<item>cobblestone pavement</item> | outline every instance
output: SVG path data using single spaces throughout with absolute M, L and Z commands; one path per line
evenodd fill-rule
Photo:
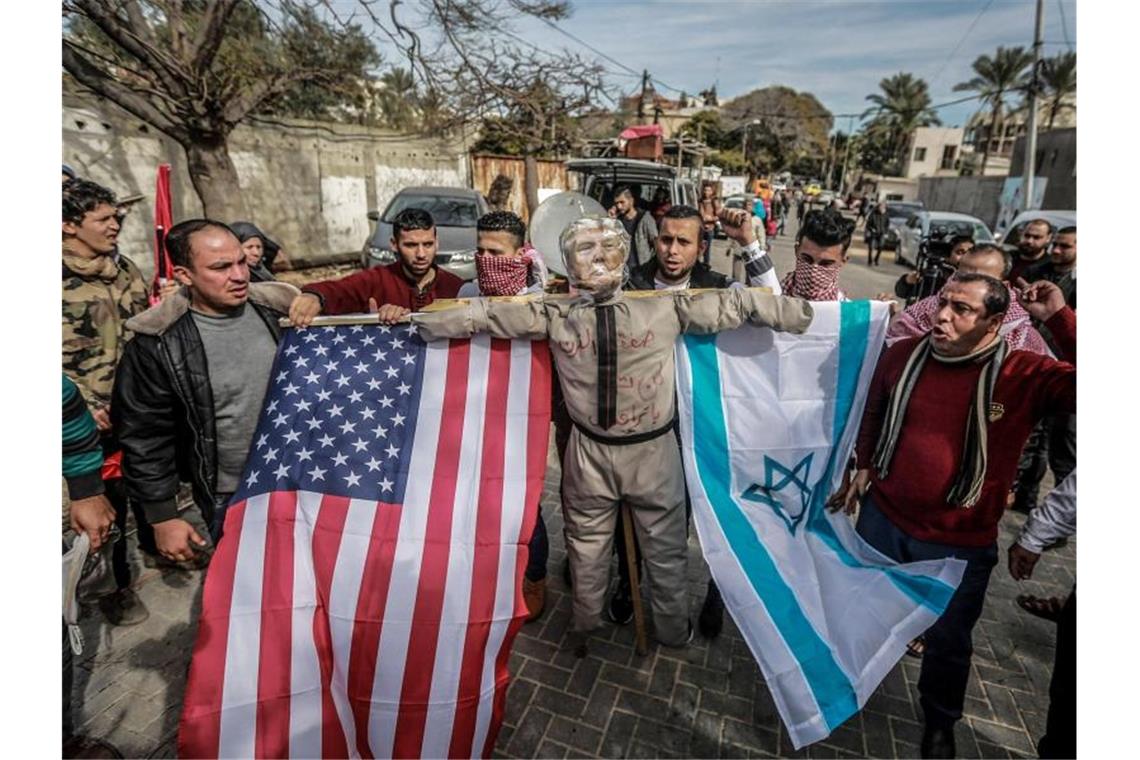
M 570 596 L 560 576 L 564 555 L 557 489 L 558 465 L 552 456 L 542 505 L 551 538 L 547 610 L 540 619 L 522 628 L 509 661 L 513 679 L 496 757 L 916 757 L 922 728 L 917 696 L 918 660 L 907 657 L 891 672 L 864 708 L 826 740 L 800 752 L 793 751 L 759 671 L 730 617 L 721 636 L 709 642 L 698 635 L 686 650 L 652 646 L 646 658 L 634 654 L 632 626 L 606 625 L 589 640 L 590 655 L 579 660 L 565 647 L 570 618 Z M 129 757 L 173 757 L 185 677 L 195 633 L 203 573 L 139 567 L 135 587 L 151 612 L 149 620 L 132 628 L 113 628 L 94 611 L 82 621 L 88 650 L 76 660 L 74 702 L 79 731 L 111 740 Z M 964 719 L 956 732 L 961 757 L 1011 757 L 1032 755 L 1035 740 L 1043 734 L 1055 634 L 1053 625 L 1021 612 L 1013 600 L 1018 593 L 1067 594 L 1075 572 L 1075 539 L 1066 547 L 1045 553 L 1031 582 L 1012 582 L 1002 563 L 995 569 L 985 610 L 975 632 L 975 654 Z M 690 611 L 696 619 L 708 576 L 694 531 L 690 539 Z M 1001 547 L 1007 547 L 1024 518 L 1010 512 L 1003 521 Z
M 922 728 L 917 693 L 920 661 L 907 657 L 890 673 L 862 711 L 824 741 L 799 752 L 793 750 L 756 664 L 730 618 L 719 638 L 709 642 L 698 635 L 687 649 L 655 647 L 644 658 L 634 654 L 632 626 L 605 626 L 589 640 L 590 655 L 578 660 L 565 648 L 570 619 L 570 596 L 560 576 L 564 552 L 557 494 L 558 462 L 551 457 L 543 503 L 551 541 L 547 610 L 540 619 L 522 628 L 509 662 L 513 679 L 496 757 L 917 757 Z M 173 757 L 185 677 L 195 633 L 203 572 L 151 570 L 139 565 L 135 587 L 152 614 L 144 624 L 124 629 L 109 627 L 95 611 L 82 621 L 88 649 L 77 660 L 73 700 L 78 730 L 116 743 L 130 757 Z M 965 711 L 955 735 L 961 757 L 1030 757 L 1044 729 L 1055 636 L 1055 626 L 1023 613 L 1013 601 L 1018 593 L 1065 595 L 1074 583 L 1076 541 L 1044 555 L 1029 583 L 1010 580 L 1003 555 L 1024 518 L 1009 512 L 1002 523 L 1003 562 L 994 570 L 985 610 L 974 634 L 975 652 Z M 708 576 L 694 532 L 690 539 L 690 611 L 696 620 Z M 849 291 L 871 290 L 904 270 L 891 264 L 891 269 L 849 284 L 847 271 L 842 279 Z M 773 246 L 777 266 L 782 273 L 791 262 L 790 237 Z

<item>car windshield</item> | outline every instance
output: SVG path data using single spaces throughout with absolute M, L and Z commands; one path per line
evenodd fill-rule
M 408 208 L 416 208 L 429 212 L 437 226 L 462 227 L 475 227 L 479 216 L 478 208 L 474 199 L 461 197 L 406 193 L 397 196 L 388 207 L 382 221 L 392 224 L 397 214 Z
M 924 209 L 920 204 L 887 204 L 886 213 L 891 220 L 907 221 L 911 215 Z
M 930 222 L 930 229 L 940 228 L 945 229 L 948 237 L 960 235 L 967 235 L 973 238 L 975 243 L 994 242 L 992 235 L 982 223 L 962 220 L 932 218 Z

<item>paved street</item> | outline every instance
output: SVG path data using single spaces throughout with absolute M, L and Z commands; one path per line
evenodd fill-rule
M 571 601 L 559 572 L 565 555 L 558 495 L 559 465 L 551 456 L 542 503 L 551 539 L 548 610 L 539 620 L 522 628 L 509 663 L 513 678 L 496 757 L 916 757 L 922 728 L 917 698 L 918 660 L 907 657 L 891 672 L 863 710 L 822 743 L 794 753 L 756 665 L 731 619 L 722 635 L 711 643 L 697 636 L 686 650 L 652 647 L 647 657 L 634 654 L 632 627 L 605 626 L 589 640 L 590 655 L 578 660 L 566 647 Z M 115 629 L 104 624 L 96 612 L 87 616 L 83 627 L 89 649 L 78 660 L 74 697 L 78 730 L 113 741 L 129 756 L 173 757 L 186 670 L 193 641 L 203 573 L 140 568 L 136 589 L 151 611 L 150 619 L 135 628 Z M 1076 541 L 1044 555 L 1031 582 L 1014 583 L 1002 563 L 995 569 L 985 610 L 975 632 L 975 654 L 965 713 L 956 733 L 961 757 L 1013 757 L 1034 755 L 1034 743 L 1043 732 L 1055 633 L 1054 626 L 1021 612 L 1013 600 L 1018 593 L 1065 594 L 1074 582 Z M 867 270 L 860 236 L 840 284 L 855 299 L 890 290 L 901 270 L 885 252 L 881 269 Z M 694 532 L 689 541 L 690 607 L 694 620 L 703 598 L 707 573 Z M 787 273 L 792 263 L 790 236 L 776 241 L 773 252 L 778 272 Z M 1024 518 L 1010 512 L 1002 525 L 1002 556 Z M 724 244 L 718 244 L 718 268 L 728 270 Z

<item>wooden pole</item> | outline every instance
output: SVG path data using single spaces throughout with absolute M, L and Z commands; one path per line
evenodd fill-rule
M 633 524 L 632 511 L 627 503 L 622 502 L 621 507 L 623 522 L 623 537 L 626 549 L 626 558 L 629 574 L 635 626 L 635 641 L 636 651 L 639 656 L 644 656 L 648 654 L 648 648 L 643 606 L 641 598 L 637 564 L 636 549 L 633 536 Z

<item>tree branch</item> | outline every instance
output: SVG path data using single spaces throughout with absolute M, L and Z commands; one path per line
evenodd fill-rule
M 93 23 L 113 42 L 153 72 L 160 84 L 175 93 L 186 95 L 189 82 L 186 72 L 172 62 L 153 45 L 149 45 L 114 13 L 108 11 L 107 6 L 100 0 L 72 0 L 76 9 Z
M 198 32 L 191 48 L 190 69 L 199 79 L 210 66 L 225 36 L 225 26 L 237 4 L 237 0 L 209 0 L 199 26 Z
M 69 42 L 64 40 L 62 52 L 62 62 L 65 69 L 78 81 L 100 95 L 115 103 L 130 113 L 148 123 L 182 144 L 189 142 L 189 133 L 183 124 L 158 108 L 147 98 L 139 94 L 84 58 Z

